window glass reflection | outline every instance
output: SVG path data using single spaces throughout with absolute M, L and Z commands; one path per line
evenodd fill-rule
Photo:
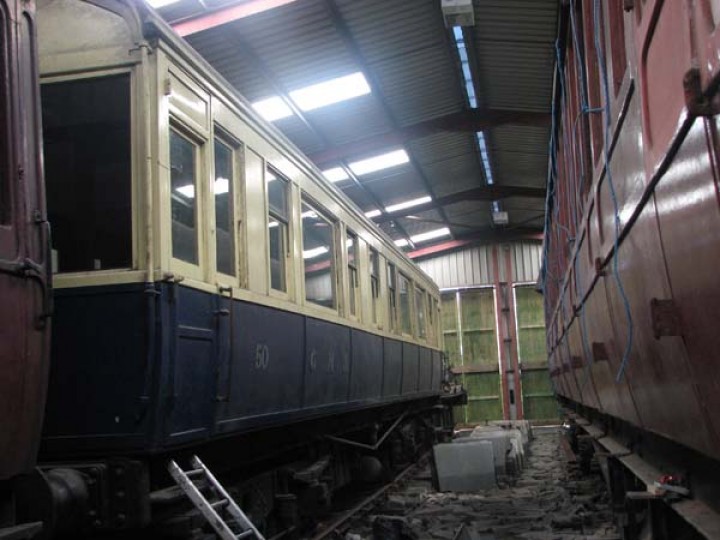
M 302 207 L 302 218 L 303 252 L 306 300 L 328 308 L 335 308 L 334 259 L 333 224 L 311 205 L 303 200 Z
M 216 231 L 216 263 L 218 271 L 230 275 L 235 275 L 235 251 L 234 214 L 233 149 L 216 138 L 214 147 L 215 177 L 212 181 L 212 189 L 214 194 Z
M 171 206 L 172 218 L 172 249 L 173 257 L 194 264 L 198 264 L 198 245 L 196 224 L 197 214 L 196 179 L 196 151 L 198 146 L 171 128 L 170 135 L 171 194 L 172 202 Z

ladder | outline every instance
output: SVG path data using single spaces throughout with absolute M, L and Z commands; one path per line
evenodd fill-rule
M 210 471 L 196 455 L 190 459 L 191 470 L 183 471 L 173 459 L 168 465 L 168 470 L 175 481 L 195 506 L 203 515 L 222 540 L 238 540 L 255 536 L 259 540 L 265 540 L 263 536 L 251 522 Z M 206 480 L 219 499 L 210 503 L 194 482 L 198 480 Z M 227 521 L 223 518 L 224 514 L 230 517 Z

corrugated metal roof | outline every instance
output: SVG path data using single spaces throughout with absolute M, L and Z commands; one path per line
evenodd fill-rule
M 376 207 L 375 198 L 385 205 L 429 194 L 440 197 L 480 187 L 486 182 L 473 131 L 410 132 L 403 144 L 371 148 L 373 140 L 429 120 L 463 112 L 468 107 L 452 31 L 445 28 L 439 0 L 297 0 L 280 7 L 205 30 L 186 39 L 250 102 L 362 70 L 373 87 L 372 94 L 304 113 L 305 121 L 293 116 L 274 122 L 305 153 L 314 154 L 348 144 L 345 162 L 404 146 L 414 162 L 359 178 L 365 189 L 346 181 L 338 184 L 363 210 Z M 549 113 L 558 0 L 474 0 L 476 26 L 463 29 L 481 107 Z M 549 128 L 505 125 L 487 129 L 486 135 L 494 182 L 500 185 L 543 187 L 546 179 Z M 488 201 L 468 200 L 397 221 L 411 235 L 448 224 L 456 237 L 490 226 L 491 205 Z M 169 21 L 202 15 L 204 9 L 239 4 L 238 0 L 181 0 L 160 11 Z M 502 201 L 513 225 L 532 217 L 542 206 L 542 199 L 510 199 Z M 396 238 L 398 231 L 383 224 Z M 318 163 L 323 170 L 333 163 Z

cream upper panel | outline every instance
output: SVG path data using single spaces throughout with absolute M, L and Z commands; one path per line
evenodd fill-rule
M 140 62 L 140 54 L 136 44 L 142 41 L 139 22 L 134 11 L 127 5 L 113 2 L 114 11 L 76 0 L 37 0 L 38 47 L 40 60 L 40 73 L 46 75 L 82 70 L 88 68 L 106 68 Z
M 319 171 L 281 134 L 255 114 L 246 102 L 227 87 L 226 83 L 212 71 L 205 79 L 197 70 L 175 54 L 169 44 L 160 42 L 160 46 L 171 59 L 212 89 L 213 99 L 219 101 L 240 120 L 243 126 L 240 132 L 244 144 L 265 158 L 270 164 L 312 198 L 318 202 L 339 221 L 346 223 L 367 243 L 382 253 L 389 259 L 394 260 L 399 268 L 420 282 L 425 289 L 437 291 L 437 287 L 431 279 L 413 264 L 393 246 L 389 239 L 380 233 L 375 225 L 364 217 L 362 213 L 332 185 L 324 179 Z

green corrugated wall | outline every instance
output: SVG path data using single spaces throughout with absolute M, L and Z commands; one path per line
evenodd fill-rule
M 445 340 L 445 349 L 451 367 L 463 373 L 459 376 L 468 393 L 468 405 L 456 411 L 456 418 L 459 422 L 469 424 L 481 423 L 486 420 L 502 419 L 503 415 L 498 357 L 494 292 L 493 288 L 484 288 L 447 293 L 442 295 L 443 328 Z
M 524 414 L 525 419 L 532 420 L 553 420 L 558 418 L 557 403 L 553 395 L 547 368 L 547 359 L 542 296 L 536 292 L 533 286 L 516 286 L 515 290 L 518 342 L 518 354 L 522 369 L 521 383 Z

